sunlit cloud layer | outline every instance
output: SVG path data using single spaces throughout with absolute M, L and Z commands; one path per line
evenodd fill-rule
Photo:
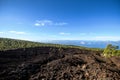
M 9 33 L 22 35 L 25 34 L 26 34 L 26 32 L 22 32 L 16 31 L 8 31 Z
M 4 32 L 0 32 L 0 34 L 4 34 Z
M 36 20 L 35 24 L 33 25 L 38 26 L 60 26 L 67 25 L 69 23 L 63 22 L 55 22 L 51 20 Z
M 70 35 L 71 33 L 60 32 L 59 34 L 62 35 Z
M 10 34 L 8 35 L 12 34 L 19 35 L 24 35 L 28 33 L 22 31 L 18 31 L 10 30 L 12 31 L 8 31 L 0 32 L 0 34 Z

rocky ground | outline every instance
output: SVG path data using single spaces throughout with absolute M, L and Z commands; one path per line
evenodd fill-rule
M 35 48 L 30 48 L 13 50 L 3 51 L 0 52 L 0 80 L 120 80 L 120 58 L 118 57 L 106 58 L 101 55 L 103 53 L 99 51 L 84 50 L 82 49 L 68 48 L 64 48 L 46 47 L 37 47 Z

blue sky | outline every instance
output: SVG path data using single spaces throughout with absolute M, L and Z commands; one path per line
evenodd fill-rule
M 21 39 L 38 41 L 43 40 L 120 40 L 120 13 L 120 0 L 0 0 L 0 37 L 5 37 L 10 38 Z

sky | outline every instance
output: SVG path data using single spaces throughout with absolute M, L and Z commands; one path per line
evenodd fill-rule
M 9 38 L 19 39 L 36 41 L 45 40 L 120 40 L 120 0 L 0 0 L 0 37 Z

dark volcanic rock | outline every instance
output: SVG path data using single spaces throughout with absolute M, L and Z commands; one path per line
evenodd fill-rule
M 120 57 L 105 58 L 101 56 L 101 52 L 87 50 L 81 49 L 69 48 L 65 48 L 47 47 L 38 47 L 34 48 L 30 48 L 13 50 L 3 51 L 0 52 L 0 80 L 119 80 L 120 78 L 120 66 L 119 61 L 120 63 Z

